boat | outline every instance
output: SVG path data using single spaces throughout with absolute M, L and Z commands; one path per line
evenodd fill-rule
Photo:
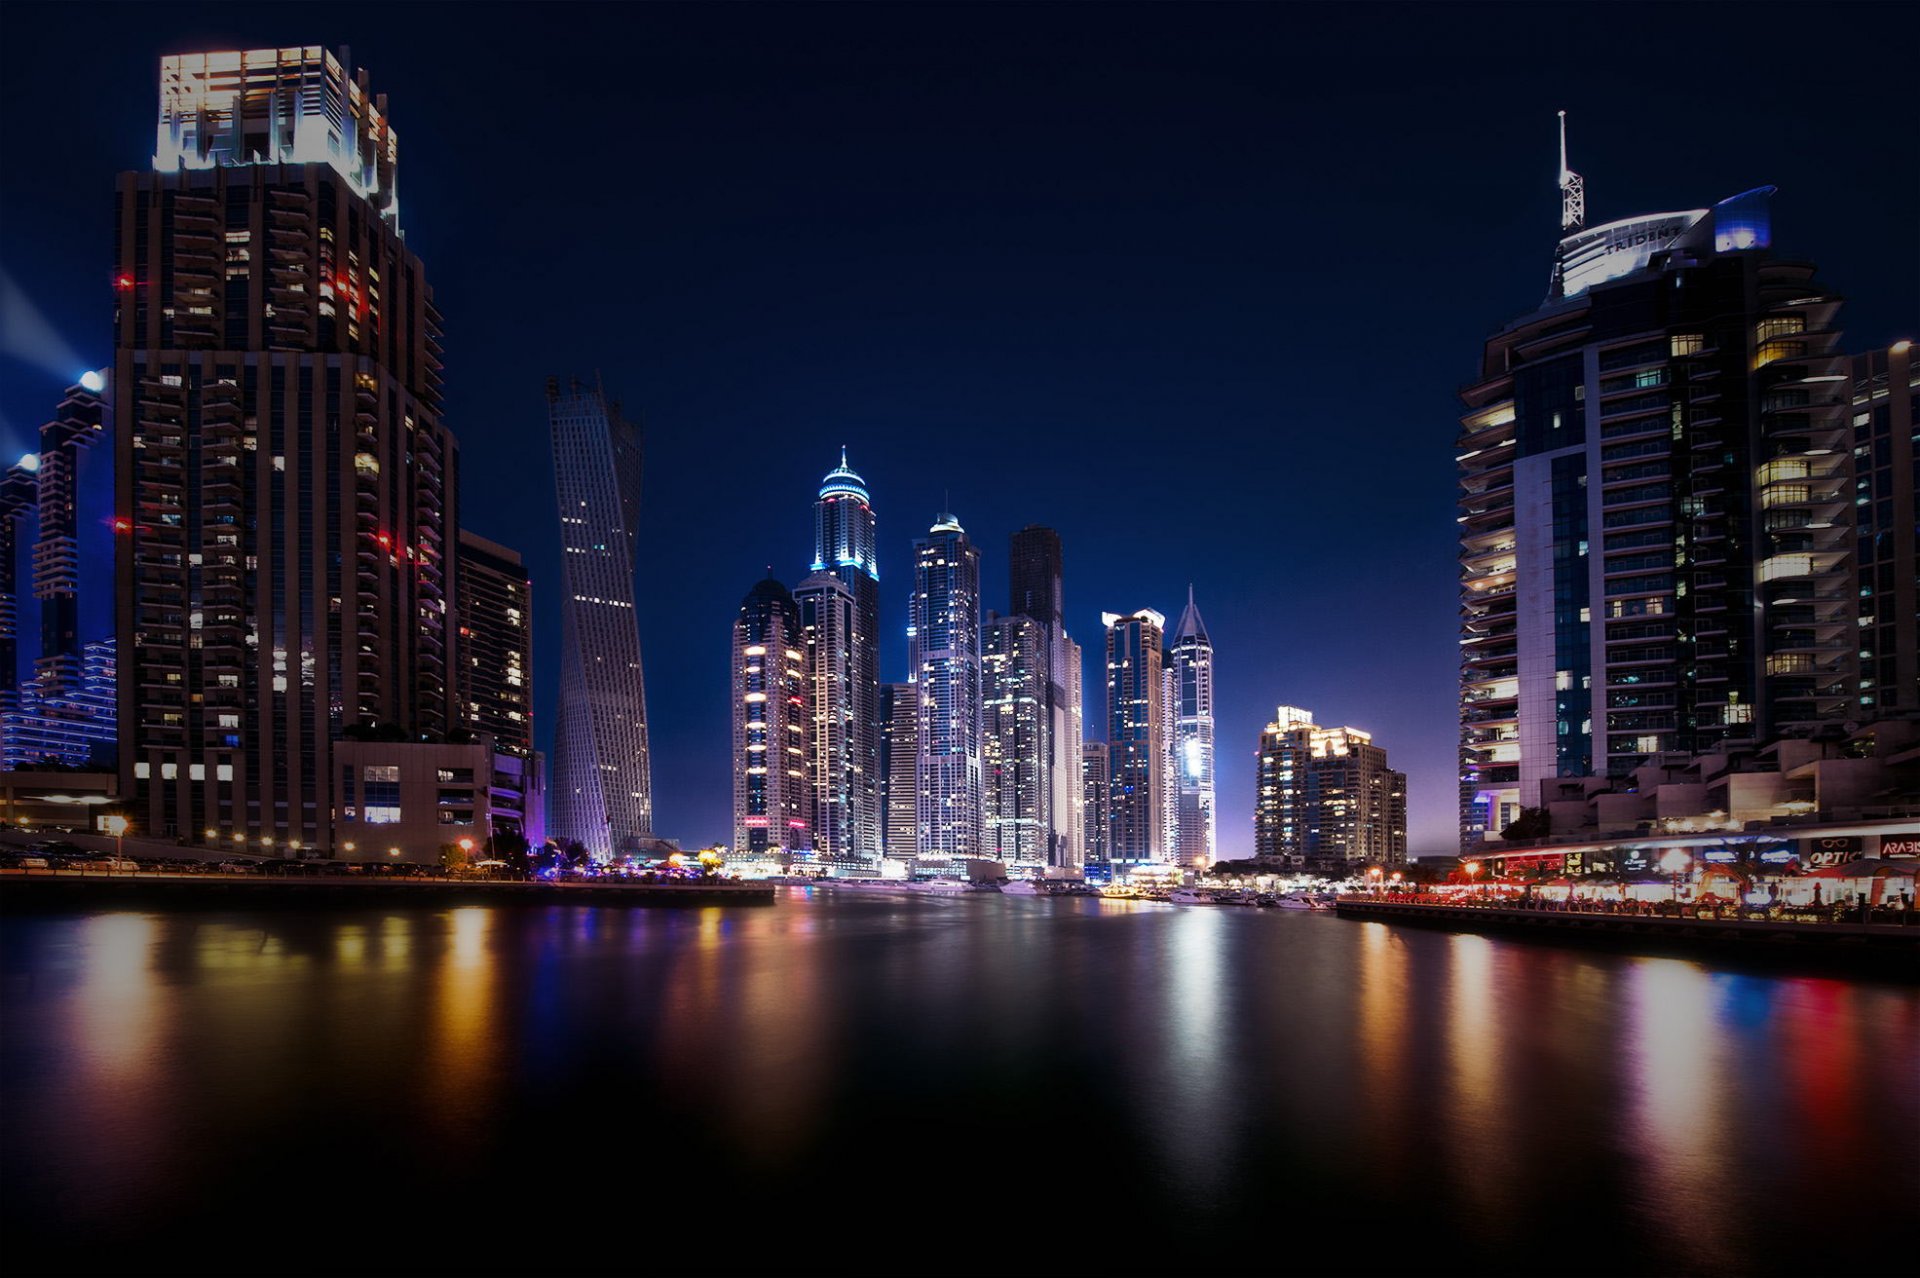
M 1002 884 L 1000 890 L 1003 894 L 1010 895 L 1033 896 L 1042 894 L 1040 889 L 1031 879 L 1008 880 Z
M 1278 907 L 1283 909 L 1306 910 L 1315 908 L 1312 899 L 1304 893 L 1287 893 L 1280 897 L 1277 902 Z
M 1216 899 L 1212 894 L 1193 889 L 1183 888 L 1173 891 L 1168 899 L 1171 903 L 1184 904 L 1216 904 Z

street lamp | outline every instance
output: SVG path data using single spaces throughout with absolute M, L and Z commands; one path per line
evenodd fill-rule
M 1470 860 L 1465 862 L 1462 868 L 1469 878 L 1470 890 L 1477 886 L 1476 879 L 1481 870 L 1482 866 L 1478 860 Z
M 115 814 L 105 818 L 104 825 L 105 831 L 115 837 L 116 843 L 115 861 L 122 859 L 123 836 L 129 827 L 129 820 L 123 815 Z
M 1674 904 L 1678 904 L 1678 891 L 1681 877 L 1691 865 L 1691 856 L 1682 849 L 1674 848 L 1668 851 L 1662 859 L 1661 865 L 1672 877 L 1672 892 Z
M 1383 870 L 1378 867 L 1372 867 L 1367 872 L 1368 877 L 1371 881 L 1370 886 L 1376 893 L 1380 887 L 1380 882 L 1383 875 Z

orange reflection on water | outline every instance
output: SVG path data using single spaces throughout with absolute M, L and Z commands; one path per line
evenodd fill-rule
M 424 1099 L 449 1137 L 471 1144 L 477 1140 L 485 1125 L 477 1120 L 496 1103 L 501 1070 L 496 991 L 500 979 L 490 938 L 496 915 L 490 907 L 469 906 L 450 912 L 444 951 L 434 971 L 431 1016 L 427 1027 Z
M 1447 1000 L 1446 1053 L 1448 1076 L 1445 1098 L 1446 1149 L 1454 1180 L 1482 1230 L 1504 1234 L 1513 1202 L 1518 1159 L 1501 1094 L 1501 1058 L 1505 1032 L 1497 1000 L 1500 990 L 1496 943 L 1485 936 L 1457 933 L 1448 939 L 1450 966 Z
M 1410 989 L 1407 953 L 1404 941 L 1389 925 L 1375 922 L 1360 923 L 1358 987 L 1358 1049 L 1362 1104 L 1367 1136 L 1367 1157 L 1386 1182 L 1397 1182 L 1405 1164 L 1405 1133 L 1412 1103 L 1406 1058 Z

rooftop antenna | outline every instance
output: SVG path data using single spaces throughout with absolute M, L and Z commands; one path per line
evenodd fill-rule
M 1564 233 L 1584 227 L 1586 220 L 1583 178 L 1568 167 L 1566 137 L 1566 110 L 1558 111 L 1559 121 L 1560 153 L 1558 181 L 1563 197 L 1561 228 Z

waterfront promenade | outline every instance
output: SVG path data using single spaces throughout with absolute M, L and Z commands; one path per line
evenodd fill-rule
M 336 907 L 340 906 L 561 905 L 705 906 L 710 905 L 770 905 L 777 895 L 774 885 L 721 879 L 699 879 L 677 882 L 583 881 L 510 881 L 398 875 L 299 874 L 277 875 L 135 871 L 0 869 L 0 911 L 129 907 L 158 908 Z
M 1685 903 L 1612 907 L 1599 905 L 1458 896 L 1442 899 L 1416 893 L 1346 894 L 1335 901 L 1342 918 L 1528 937 L 1550 942 L 1657 948 L 1720 957 L 1864 964 L 1882 975 L 1920 980 L 1920 914 L 1910 910 L 1842 908 L 1791 911 L 1702 906 Z

